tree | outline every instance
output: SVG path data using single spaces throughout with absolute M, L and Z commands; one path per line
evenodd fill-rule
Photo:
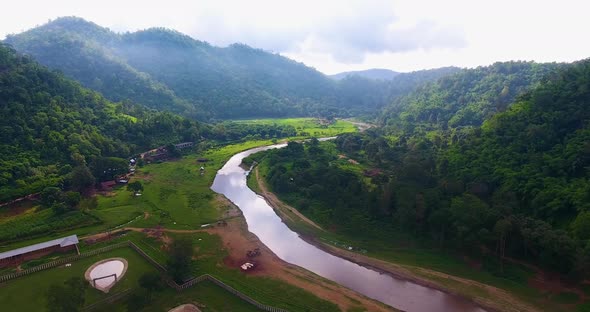
M 289 141 L 287 145 L 284 150 L 287 155 L 294 156 L 301 156 L 304 152 L 304 148 L 303 144 L 293 141 Z
M 74 168 L 70 176 L 71 189 L 78 192 L 83 192 L 94 186 L 96 180 L 92 173 L 90 172 L 89 168 L 84 165 L 81 165 Z
M 79 277 L 73 277 L 65 281 L 64 285 L 52 285 L 46 294 L 47 302 L 47 311 L 52 312 L 76 312 L 82 310 L 85 300 L 85 294 L 87 283 Z
M 63 197 L 64 197 L 63 193 L 59 188 L 55 187 L 45 187 L 41 193 L 41 198 L 40 202 L 43 207 L 48 208 L 52 206 L 57 203 L 61 203 L 63 201 Z
M 142 183 L 139 181 L 134 181 L 136 182 L 129 183 L 127 186 L 127 190 L 131 192 L 136 193 L 140 192 L 144 190 Z
M 162 287 L 162 281 L 160 275 L 154 272 L 150 273 L 146 273 L 139 277 L 139 285 L 143 288 L 149 291 L 153 291 L 160 290 Z
M 577 237 L 582 240 L 586 240 L 590 239 L 590 212 L 583 212 L 585 213 L 580 213 L 575 220 L 572 225 L 573 231 L 576 236 Z
M 506 246 L 506 241 L 512 227 L 511 219 L 501 219 L 496 222 L 493 230 L 496 235 L 497 241 L 496 250 L 496 254 L 499 256 L 501 264 L 501 272 L 504 273 L 504 261 Z
M 153 292 L 160 290 L 163 288 L 161 276 L 157 273 L 154 272 L 150 273 L 146 273 L 139 277 L 139 285 L 146 290 L 148 299 L 151 299 Z
M 117 176 L 124 173 L 128 172 L 129 166 L 127 160 L 121 158 L 113 157 L 94 157 L 90 163 L 90 168 L 92 172 L 99 182 L 104 181 L 113 180 Z
M 64 203 L 71 209 L 77 207 L 81 200 L 81 196 L 80 193 L 76 192 L 69 191 L 65 193 L 64 198 Z
M 166 149 L 171 158 L 178 158 L 182 156 L 182 155 L 179 149 L 173 144 L 169 144 L 167 146 L 166 144 Z
M 148 298 L 147 294 L 144 293 L 144 291 L 139 291 L 132 293 L 128 298 L 126 303 L 127 309 L 127 311 L 139 311 L 147 305 L 149 301 Z
M 190 266 L 191 258 L 193 253 L 192 246 L 192 242 L 188 239 L 177 239 L 173 241 L 170 247 L 170 257 L 167 263 L 167 268 L 169 273 L 174 280 L 181 283 L 190 272 Z

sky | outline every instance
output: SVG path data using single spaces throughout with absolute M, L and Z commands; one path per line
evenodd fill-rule
M 217 46 L 224 46 L 237 42 L 283 55 L 311 66 L 327 74 L 373 68 L 385 68 L 403 72 L 447 66 L 472 67 L 491 64 L 497 61 L 520 60 L 532 60 L 542 62 L 569 62 L 590 57 L 590 41 L 587 34 L 590 29 L 590 0 L 495 0 L 491 1 L 473 0 L 360 0 L 290 0 L 253 0 L 241 1 L 219 0 L 210 1 L 190 0 L 104 0 L 98 1 L 82 0 L 19 0 L 4 4 L 0 14 L 0 38 L 29 29 L 61 16 L 78 16 L 118 32 L 132 31 L 153 27 L 165 27 L 174 29 Z

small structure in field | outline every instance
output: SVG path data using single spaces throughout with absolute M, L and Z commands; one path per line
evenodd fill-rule
M 194 146 L 194 142 L 182 142 L 184 143 L 175 144 L 175 146 L 177 149 L 181 149 L 188 148 Z
M 85 278 L 91 285 L 93 287 L 106 293 L 123 277 L 127 270 L 128 262 L 122 258 L 109 258 L 96 262 L 85 271 Z
M 64 252 L 72 250 L 78 250 L 77 245 L 79 242 L 77 235 L 69 236 L 49 241 L 20 248 L 0 253 L 0 267 L 15 266 L 25 261 L 39 258 L 55 252 Z
M 255 264 L 248 262 L 245 263 L 241 265 L 241 269 L 244 271 L 248 271 L 250 269 L 255 267 Z
M 101 187 L 101 190 L 106 191 L 108 191 L 112 189 L 117 183 L 116 181 L 112 180 L 111 181 L 107 181 L 103 182 L 100 183 Z
M 201 312 L 201 311 L 196 305 L 192 304 L 185 304 L 178 306 L 168 311 L 169 312 Z

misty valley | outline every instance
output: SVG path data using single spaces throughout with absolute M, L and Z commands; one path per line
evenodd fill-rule
M 451 66 L 403 72 L 379 68 L 326 74 L 291 57 L 238 42 L 221 47 L 168 28 L 158 27 L 129 31 L 115 31 L 79 17 L 61 17 L 25 31 L 7 35 L 0 45 L 0 310 L 6 311 L 487 311 L 590 311 L 590 59 L 568 62 L 505 61 L 474 67 Z

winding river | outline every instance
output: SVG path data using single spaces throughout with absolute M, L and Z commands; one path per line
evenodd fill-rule
M 299 235 L 288 228 L 265 200 L 247 187 L 246 179 L 249 172 L 240 167 L 242 159 L 254 153 L 265 150 L 283 147 L 287 144 L 279 144 L 270 146 L 255 148 L 234 155 L 217 173 L 212 188 L 216 192 L 224 195 L 241 209 L 248 225 L 248 230 L 253 233 L 280 258 L 287 262 L 297 265 L 367 296 L 401 310 L 415 312 L 431 312 L 435 311 L 448 312 L 454 311 L 480 312 L 485 311 L 468 301 L 406 280 L 395 278 L 387 274 L 383 274 L 330 254 L 304 241 Z

